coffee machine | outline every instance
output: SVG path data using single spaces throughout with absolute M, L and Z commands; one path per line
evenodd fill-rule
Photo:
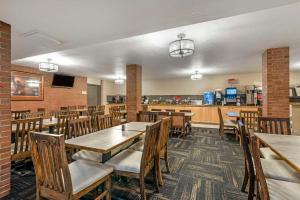
M 215 105 L 222 105 L 223 96 L 222 91 L 221 89 L 216 89 L 215 92 Z
M 246 95 L 246 104 L 249 105 L 261 105 L 262 103 L 262 91 L 261 87 L 258 87 L 254 85 L 249 85 L 245 87 Z

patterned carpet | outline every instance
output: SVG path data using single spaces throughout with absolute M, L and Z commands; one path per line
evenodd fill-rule
M 152 183 L 152 177 L 147 178 L 147 183 L 146 188 L 149 199 L 156 200 L 197 200 L 246 199 L 247 195 L 240 192 L 243 176 L 243 163 L 242 150 L 236 141 L 232 138 L 228 136 L 223 140 L 221 140 L 216 129 L 193 128 L 193 133 L 185 138 L 171 138 L 169 142 L 169 159 L 171 174 L 164 173 L 164 186 L 160 188 L 160 193 L 154 193 Z M 21 177 L 17 175 L 13 175 L 11 196 L 4 199 L 31 200 L 35 199 L 35 179 L 33 175 L 29 176 Z M 138 182 L 135 180 L 126 181 L 113 181 L 114 188 L 112 191 L 112 199 L 129 199 L 136 200 L 140 199 L 139 194 L 133 190 L 138 191 Z M 87 200 L 93 198 L 93 193 L 83 198 Z

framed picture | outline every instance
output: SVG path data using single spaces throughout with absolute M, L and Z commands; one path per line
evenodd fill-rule
M 22 101 L 26 100 L 35 101 L 39 101 L 43 100 L 44 95 L 43 94 L 43 75 L 31 73 L 16 71 L 12 71 L 11 74 L 11 100 L 15 101 L 19 100 Z

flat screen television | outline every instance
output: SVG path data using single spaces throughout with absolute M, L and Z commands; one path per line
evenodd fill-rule
M 52 87 L 59 87 L 72 88 L 74 84 L 75 77 L 73 76 L 64 75 L 58 74 L 54 74 L 52 83 Z

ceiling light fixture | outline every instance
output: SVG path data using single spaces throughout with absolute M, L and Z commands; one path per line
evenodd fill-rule
M 194 52 L 194 41 L 190 39 L 183 39 L 185 38 L 185 34 L 181 33 L 178 36 L 179 40 L 174 41 L 169 44 L 169 53 L 171 57 L 180 57 L 180 58 L 192 55 Z
M 120 85 L 124 84 L 124 79 L 121 79 L 120 77 L 114 81 L 116 83 L 114 84 Z
M 51 59 L 46 59 L 49 61 L 47 62 L 40 62 L 39 65 L 39 69 L 40 71 L 49 72 L 57 72 L 58 70 L 58 65 L 54 63 L 51 63 Z
M 191 77 L 191 80 L 198 80 L 202 78 L 204 76 L 197 71 L 195 71 L 195 73 L 191 75 L 190 79 Z

